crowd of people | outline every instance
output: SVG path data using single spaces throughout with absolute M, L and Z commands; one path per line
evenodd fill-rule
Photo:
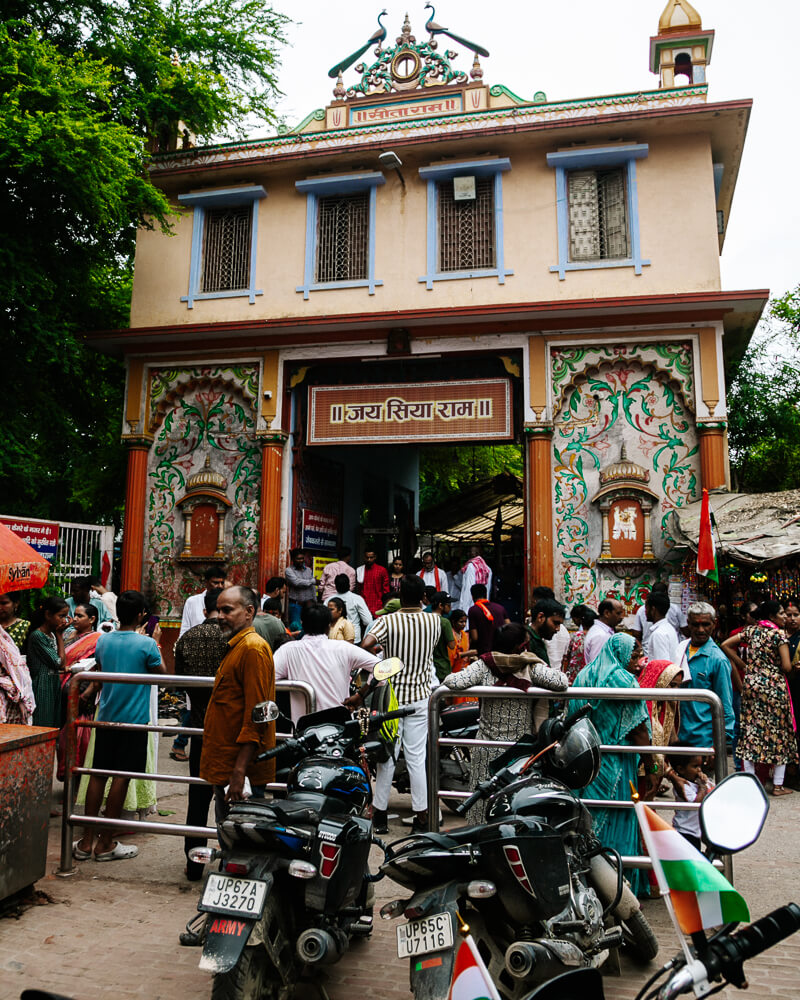
M 594 609 L 580 603 L 567 612 L 549 587 L 535 587 L 525 623 L 511 622 L 504 606 L 492 599 L 492 571 L 475 548 L 462 566 L 443 570 L 426 551 L 415 573 L 406 573 L 400 558 L 384 568 L 370 549 L 359 566 L 351 567 L 351 551 L 343 548 L 317 579 L 299 548 L 282 574 L 265 581 L 263 593 L 228 583 L 225 566 L 211 566 L 205 574 L 206 588 L 186 601 L 173 659 L 177 674 L 214 677 L 213 688 L 191 688 L 184 723 L 204 733 L 173 744 L 171 755 L 208 783 L 189 786 L 187 826 L 204 826 L 212 799 L 219 820 L 233 800 L 260 794 L 274 777 L 274 766 L 256 759 L 274 740 L 274 728 L 253 724 L 250 713 L 256 703 L 275 698 L 275 680 L 302 681 L 313 686 L 317 709 L 360 705 L 364 692 L 351 684 L 356 672 L 371 672 L 379 657 L 399 656 L 405 667 L 392 681 L 398 702 L 415 710 L 398 725 L 397 745 L 402 747 L 410 780 L 413 831 L 428 829 L 426 758 L 429 697 L 443 683 L 458 701 L 475 685 L 574 692 L 566 707 L 571 711 L 586 703 L 578 688 L 664 690 L 680 687 L 713 691 L 722 703 L 726 738 L 738 767 L 758 774 L 776 797 L 799 789 L 797 719 L 800 703 L 800 605 L 796 599 L 743 605 L 742 624 L 727 637 L 716 634 L 716 610 L 706 602 L 691 603 L 685 614 L 658 582 L 631 619 L 619 599 L 606 598 Z M 108 594 L 95 579 L 75 580 L 68 598 L 47 597 L 28 620 L 19 617 L 20 595 L 0 595 L 0 722 L 63 726 L 65 685 L 72 668 L 93 662 L 103 672 L 164 673 L 159 629 L 139 591 Z M 671 789 L 679 801 L 698 802 L 712 786 L 712 708 L 708 702 L 636 697 L 611 700 L 589 696 L 592 720 L 604 746 L 657 747 L 664 751 L 604 752 L 596 780 L 579 794 L 597 801 L 629 800 L 633 786 L 645 800 Z M 86 815 L 115 818 L 149 808 L 148 774 L 155 770 L 155 734 L 108 729 L 84 730 L 78 753 L 88 766 L 135 773 L 138 778 L 84 776 L 81 792 Z M 155 723 L 157 685 L 108 684 L 84 683 L 80 695 L 81 712 L 102 722 Z M 505 742 L 535 731 L 550 709 L 550 700 L 497 697 L 480 703 L 479 739 Z M 598 838 L 624 855 L 640 853 L 639 836 L 632 810 L 592 806 Z M 74 845 L 75 859 L 119 860 L 136 855 L 136 846 L 123 844 L 106 828 L 87 827 Z M 376 833 L 387 832 L 394 762 L 391 756 L 376 767 L 373 814 Z M 500 748 L 479 746 L 471 753 L 472 788 L 485 779 Z M 675 826 L 692 841 L 700 843 L 696 812 L 676 812 Z M 203 867 L 187 857 L 197 838 L 185 841 L 187 878 L 200 879 Z M 288 710 L 295 722 L 306 710 L 302 695 L 293 692 Z M 633 887 L 644 893 L 647 880 L 633 871 Z M 480 822 L 484 807 L 478 802 L 468 818 Z

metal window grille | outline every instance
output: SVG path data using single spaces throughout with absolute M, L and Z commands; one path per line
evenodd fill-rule
M 355 194 L 321 197 L 318 203 L 318 226 L 316 276 L 316 283 L 343 281 L 364 280 L 368 278 L 369 224 L 369 191 Z
M 573 171 L 568 174 L 568 206 L 570 259 L 574 261 L 612 259 L 627 259 L 630 255 L 630 246 L 626 202 L 625 182 L 622 169 L 606 171 Z
M 247 205 L 207 210 L 205 222 L 202 291 L 206 293 L 244 289 L 249 288 L 252 223 L 252 206 Z
M 494 216 L 494 177 L 476 177 L 476 198 L 455 201 L 453 180 L 439 182 L 438 191 L 439 272 L 444 272 L 483 268 L 492 268 L 496 266 L 496 248 Z

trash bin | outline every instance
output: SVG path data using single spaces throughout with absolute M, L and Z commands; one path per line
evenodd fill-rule
M 22 725 L 0 724 L 0 901 L 35 882 L 45 874 L 55 749 L 58 730 L 47 727 L 34 727 Z

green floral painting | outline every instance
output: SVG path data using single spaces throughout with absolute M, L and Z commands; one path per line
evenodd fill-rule
M 185 493 L 188 477 L 201 470 L 208 455 L 213 470 L 222 474 L 227 482 L 226 493 L 233 505 L 226 518 L 225 547 L 230 578 L 235 582 L 253 582 L 257 562 L 261 453 L 254 435 L 255 424 L 254 401 L 257 395 L 258 366 L 251 366 L 180 369 L 154 369 L 151 375 L 151 426 L 155 435 L 148 462 L 148 504 L 145 534 L 144 585 L 163 618 L 179 617 L 186 597 L 202 588 L 201 574 L 174 560 L 183 547 L 183 518 L 176 504 Z
M 625 583 L 597 562 L 602 542 L 602 523 L 599 509 L 591 502 L 600 485 L 600 470 L 620 459 L 623 442 L 628 458 L 650 470 L 649 486 L 663 498 L 653 511 L 651 525 L 655 555 L 665 561 L 674 545 L 668 529 L 670 511 L 697 498 L 699 486 L 699 458 L 693 413 L 692 348 L 688 342 L 653 345 L 601 345 L 589 347 L 554 348 L 551 353 L 553 395 L 557 402 L 554 423 L 553 448 L 556 580 L 567 603 L 597 602 L 609 593 L 635 600 L 639 591 L 653 581 L 653 574 L 633 579 L 627 594 Z

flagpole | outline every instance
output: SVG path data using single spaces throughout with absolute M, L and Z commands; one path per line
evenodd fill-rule
M 654 849 L 650 839 L 650 830 L 644 812 L 645 804 L 640 801 L 637 792 L 634 803 L 634 808 L 644 843 L 653 864 L 659 887 L 660 892 L 677 935 L 683 949 L 687 964 L 691 964 L 695 959 L 690 950 L 685 936 L 680 927 L 672 902 L 669 890 L 664 891 L 662 884 L 663 878 L 663 872 L 661 871 L 657 853 Z

